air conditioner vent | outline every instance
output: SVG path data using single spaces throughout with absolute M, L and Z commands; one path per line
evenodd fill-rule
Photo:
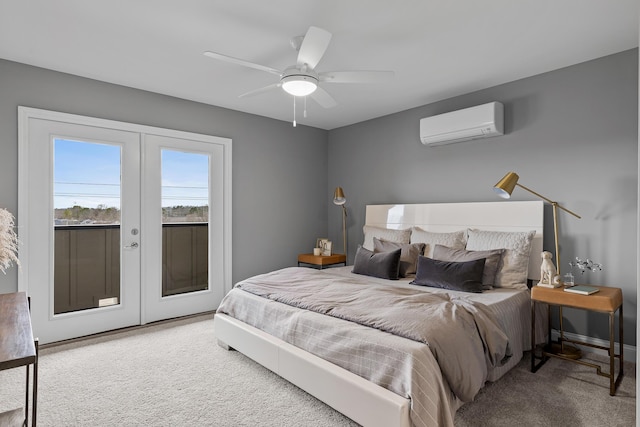
M 420 119 L 420 137 L 423 144 L 429 146 L 434 146 L 502 135 L 504 134 L 503 126 L 504 108 L 501 102 L 492 102 L 486 104 Z

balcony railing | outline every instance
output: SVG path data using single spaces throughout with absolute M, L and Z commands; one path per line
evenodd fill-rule
M 85 225 L 55 226 L 54 287 L 54 310 L 56 314 L 93 308 L 106 304 L 120 303 L 120 225 L 115 225 Z M 170 223 L 162 226 L 162 297 L 208 289 L 208 223 Z

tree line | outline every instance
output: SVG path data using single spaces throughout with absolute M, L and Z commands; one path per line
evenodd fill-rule
M 76 223 L 112 224 L 120 222 L 120 209 L 103 205 L 99 205 L 95 208 L 84 207 L 77 205 L 71 207 L 55 209 L 55 219 Z M 162 207 L 163 222 L 206 222 L 208 218 L 208 206 L 188 206 L 179 205 L 170 207 Z

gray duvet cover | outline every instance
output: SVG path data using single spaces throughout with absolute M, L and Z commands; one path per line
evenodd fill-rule
M 485 382 L 491 367 L 498 366 L 510 356 L 509 342 L 490 309 L 467 298 L 424 290 L 373 284 L 361 276 L 347 276 L 304 268 L 288 268 L 248 279 L 239 283 L 224 299 L 218 310 L 263 330 L 366 378 L 403 396 L 411 398 L 412 420 L 415 425 L 451 425 L 458 401 L 471 401 Z

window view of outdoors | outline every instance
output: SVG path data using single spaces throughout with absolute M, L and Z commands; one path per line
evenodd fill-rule
M 54 231 L 54 313 L 59 314 L 119 304 L 121 295 L 120 242 L 121 147 L 114 145 L 56 139 L 54 143 L 53 177 Z
M 120 224 L 120 196 L 121 192 L 120 147 L 113 145 L 90 143 L 57 139 L 55 143 L 54 152 L 55 159 L 54 178 L 54 216 L 56 225 Z M 167 150 L 162 150 L 162 213 L 163 223 L 188 222 L 208 222 L 208 156 L 204 155 Z
M 162 249 L 163 276 L 162 281 L 162 296 L 166 297 L 178 294 L 208 290 L 208 207 L 209 159 L 208 155 L 163 149 L 161 153 L 162 211 L 163 232 Z
M 121 286 L 121 197 L 122 191 L 121 146 L 60 139 L 54 139 L 53 190 L 54 220 L 54 310 L 56 314 L 120 304 Z M 162 269 L 162 297 L 208 289 L 208 251 L 209 155 L 168 150 L 161 150 L 161 210 L 158 214 L 162 216 L 162 264 L 157 267 Z
M 121 174 L 120 165 L 120 147 L 113 145 L 99 144 L 65 140 L 54 140 L 54 217 L 56 225 L 105 224 L 120 224 L 120 178 Z
M 188 222 L 208 222 L 208 163 L 209 159 L 207 155 L 167 150 L 162 150 L 162 213 L 163 223 Z

